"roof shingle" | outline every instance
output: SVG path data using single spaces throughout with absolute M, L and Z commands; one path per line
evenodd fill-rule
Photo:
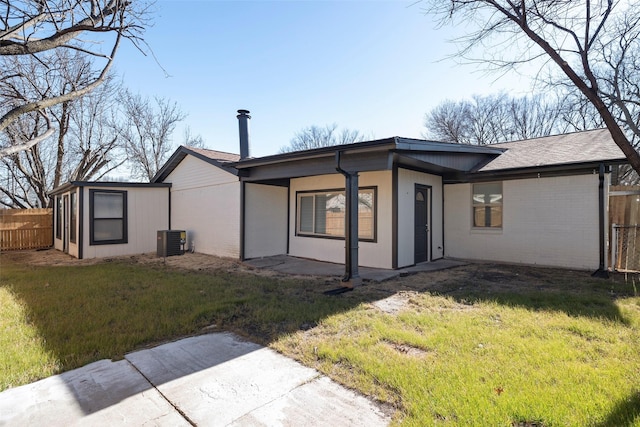
M 235 162 L 240 160 L 240 156 L 237 154 L 230 153 L 214 150 L 202 148 L 198 148 L 187 146 L 184 147 L 189 150 L 211 159 L 221 162 Z
M 479 172 L 521 168 L 607 161 L 624 160 L 625 156 L 613 140 L 607 128 L 531 139 L 490 145 L 492 148 L 506 149 L 505 152 L 481 168 Z

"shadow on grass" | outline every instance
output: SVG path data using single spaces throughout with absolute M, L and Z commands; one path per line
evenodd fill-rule
M 350 292 L 333 296 L 323 295 L 324 291 L 336 288 L 338 279 L 307 279 L 263 276 L 222 270 L 190 271 L 173 268 L 160 264 L 139 264 L 123 261 L 86 265 L 51 267 L 29 266 L 12 263 L 4 257 L 0 285 L 9 291 L 24 308 L 26 322 L 36 327 L 47 351 L 57 358 L 62 372 L 101 359 L 119 359 L 131 351 L 184 336 L 219 331 L 231 331 L 266 346 L 284 334 L 311 328 L 326 317 L 351 309 L 362 303 L 389 296 L 385 291 Z
M 640 392 L 637 392 L 617 404 L 614 409 L 603 422 L 595 425 L 595 427 L 624 427 L 636 425 L 636 422 L 640 421 Z
M 79 371 L 68 372 L 60 377 L 85 415 L 93 414 L 143 391 L 137 383 L 115 392 L 105 371 L 124 368 L 122 358 L 130 352 L 187 336 L 216 332 L 230 331 L 265 345 L 285 334 L 311 328 L 328 316 L 351 309 L 364 302 L 385 296 L 384 292 L 350 292 L 335 296 L 323 295 L 324 291 L 337 287 L 337 280 L 299 279 L 260 276 L 252 274 L 222 270 L 190 271 L 173 268 L 160 264 L 141 264 L 124 261 L 105 262 L 94 265 L 47 267 L 18 264 L 3 256 L 0 284 L 23 311 L 16 315 L 10 328 L 29 326 L 37 329 L 37 338 L 15 344 L 14 361 L 25 357 L 24 346 L 34 346 L 34 352 L 44 351 L 57 360 L 58 368 L 47 375 L 85 367 Z M 11 378 L 0 378 L 0 389 L 38 380 L 42 373 L 18 373 Z M 92 384 L 97 376 L 108 382 L 92 387 L 98 392 L 88 397 L 79 384 Z M 194 365 L 197 372 L 221 363 L 217 358 L 214 362 Z M 189 375 L 194 372 L 184 370 L 193 366 L 184 366 L 176 373 Z M 112 364 L 102 359 L 118 360 Z M 244 356 L 242 350 L 236 357 Z M 0 374 L 8 374 L 3 368 Z M 0 323 L 5 321 L 0 315 Z
M 601 279 L 591 277 L 588 272 L 538 268 L 522 266 L 513 266 L 482 264 L 467 266 L 465 275 L 427 285 L 422 289 L 431 293 L 451 297 L 462 304 L 471 304 L 484 301 L 492 302 L 511 307 L 520 307 L 535 311 L 550 311 L 563 312 L 572 317 L 586 317 L 598 319 L 605 319 L 629 325 L 630 321 L 624 315 L 616 303 L 616 299 L 634 296 L 634 290 L 632 285 L 619 278 Z

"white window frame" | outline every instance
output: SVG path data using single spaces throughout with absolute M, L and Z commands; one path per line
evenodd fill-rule
M 477 229 L 488 229 L 497 230 L 503 228 L 504 218 L 504 191 L 502 181 L 494 181 L 488 182 L 471 183 L 471 216 L 472 228 Z M 499 186 L 499 193 L 491 194 L 485 192 L 480 192 L 480 190 L 476 190 L 476 186 L 495 186 Z M 476 224 L 476 209 L 484 209 L 485 224 Z M 499 224 L 491 225 L 496 216 L 491 214 L 499 207 L 500 219 Z M 476 196 L 482 194 L 489 197 L 489 200 L 484 200 L 480 201 Z

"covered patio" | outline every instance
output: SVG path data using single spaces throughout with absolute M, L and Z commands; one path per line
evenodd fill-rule
M 334 277 L 339 278 L 344 272 L 345 268 L 344 264 L 331 263 L 285 255 L 278 255 L 274 256 L 264 257 L 244 261 L 245 264 L 254 268 L 270 270 L 285 274 Z M 467 264 L 463 261 L 448 259 L 441 259 L 431 262 L 424 262 L 413 266 L 395 270 L 382 269 L 366 267 L 362 267 L 358 270 L 363 281 L 376 282 L 381 282 L 416 273 L 442 270 L 457 267 Z

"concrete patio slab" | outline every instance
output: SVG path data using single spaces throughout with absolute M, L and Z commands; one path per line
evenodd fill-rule
M 160 426 L 189 426 L 188 422 L 149 383 L 131 364 L 124 360 L 113 362 L 105 359 L 78 369 L 44 379 L 34 383 L 0 392 L 0 426 L 105 426 L 109 425 L 134 426 L 149 424 Z
M 139 369 L 151 383 L 191 421 L 198 426 L 228 425 L 247 414 L 284 396 L 296 388 L 318 376 L 317 372 L 280 355 L 269 349 L 257 346 L 252 343 L 242 342 L 230 334 L 222 334 L 213 341 L 209 335 L 196 337 L 128 355 L 127 359 Z M 169 378 L 178 366 L 185 367 L 177 371 L 182 373 L 175 378 Z M 232 352 L 226 353 L 226 348 L 233 348 Z
M 0 393 L 0 426 L 26 425 L 43 426 L 138 426 L 145 425 L 168 426 L 299 426 L 329 425 L 340 426 L 386 426 L 391 419 L 376 404 L 310 369 L 267 348 L 245 341 L 230 333 L 216 333 L 188 338 L 126 355 L 125 360 L 115 362 L 103 360 L 72 371 Z
M 296 420 L 296 425 L 308 427 L 341 426 L 373 426 L 380 425 L 380 420 L 385 418 L 380 409 L 367 399 L 348 390 L 326 377 L 317 377 L 317 378 L 294 389 L 289 393 L 269 403 L 234 421 L 231 426 L 251 427 L 256 426 L 288 425 L 288 420 Z
M 340 278 L 344 275 L 345 269 L 344 265 L 294 257 L 286 255 L 275 256 L 246 260 L 244 264 L 260 269 L 267 269 L 286 274 L 297 275 L 324 276 Z M 400 277 L 400 276 L 422 272 L 435 271 L 465 265 L 466 263 L 462 261 L 449 259 L 440 259 L 434 261 L 421 263 L 413 266 L 395 270 L 373 268 L 367 267 L 359 267 L 359 273 L 361 278 L 366 281 L 380 282 Z
M 384 425 L 385 415 L 369 401 L 321 376 L 318 372 L 280 355 L 272 350 L 250 343 L 241 341 L 233 334 L 216 334 L 216 339 L 212 340 L 210 335 L 194 337 L 128 355 L 127 359 L 187 418 L 197 426 L 233 425 L 240 426 L 269 425 L 327 425 L 327 411 L 335 411 L 334 425 Z

